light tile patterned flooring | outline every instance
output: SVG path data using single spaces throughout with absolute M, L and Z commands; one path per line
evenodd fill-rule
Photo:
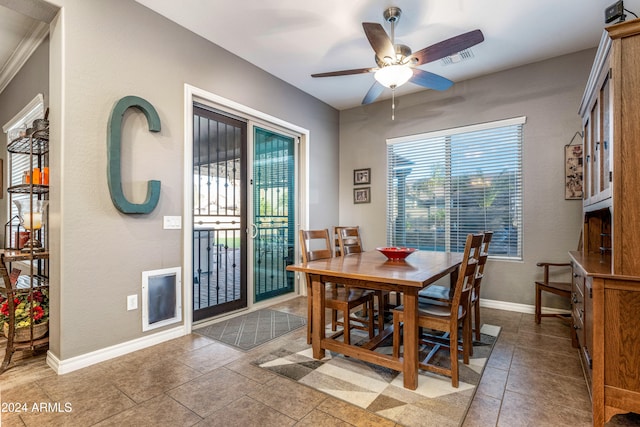
M 193 334 L 58 377 L 44 363 L 44 355 L 21 360 L 18 356 L 14 367 L 0 376 L 0 398 L 5 410 L 8 403 L 24 402 L 29 411 L 22 413 L 0 413 L 2 426 L 157 426 L 392 426 L 397 424 L 317 391 L 252 365 L 252 361 L 281 347 L 289 341 L 303 342 L 306 338 L 305 327 L 245 353 L 203 337 Z M 503 327 L 463 426 L 472 426 L 591 426 L 589 397 L 576 350 L 571 347 L 568 326 L 558 319 L 543 319 L 543 325 L 535 325 L 532 315 L 482 308 L 483 322 Z M 271 308 L 305 316 L 306 299 L 301 297 Z M 640 426 L 640 415 L 615 416 L 607 426 Z M 51 403 L 50 408 L 60 412 L 33 411 L 33 403 Z

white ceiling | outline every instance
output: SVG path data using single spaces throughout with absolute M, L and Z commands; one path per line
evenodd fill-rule
M 40 0 L 0 0 L 0 94 L 48 34 L 48 24 L 57 13 L 57 8 Z
M 26 16 L 7 8 L 0 6 L 0 93 L 16 73 L 15 67 L 16 59 L 21 56 L 20 51 L 32 33 L 38 22 Z
M 440 61 L 420 66 L 425 70 L 440 74 L 456 82 L 498 71 L 597 46 L 604 26 L 604 11 L 614 0 L 455 0 L 265 0 L 258 2 L 251 0 L 135 0 L 179 24 L 338 109 L 350 108 L 359 105 L 374 79 L 372 74 L 311 79 L 310 74 L 331 71 L 375 66 L 374 55 L 362 29 L 361 22 L 378 22 L 389 32 L 389 24 L 383 21 L 382 13 L 388 6 L 399 6 L 404 12 L 396 28 L 396 43 L 406 44 L 415 51 L 470 30 L 479 29 L 484 33 L 485 41 L 471 49 L 474 55 L 472 60 L 445 66 Z M 0 6 L 0 81 L 6 63 L 33 29 L 34 20 Z M 626 0 L 625 8 L 640 15 L 640 0 Z M 425 89 L 409 83 L 396 91 L 400 95 Z M 389 98 L 391 91 L 387 89 L 379 99 Z
M 422 69 L 440 74 L 456 82 L 498 71 L 597 46 L 604 27 L 604 12 L 615 0 L 304 0 L 180 0 L 135 0 L 179 24 L 338 109 L 358 106 L 374 80 L 373 74 L 367 74 L 311 79 L 310 74 L 323 72 L 376 66 L 373 52 L 362 29 L 361 22 L 378 22 L 389 32 L 390 26 L 383 20 L 382 13 L 388 6 L 399 6 L 404 13 L 396 27 L 396 42 L 408 45 L 414 52 L 432 44 L 471 30 L 481 29 L 486 41 L 472 48 L 474 59 L 451 65 L 443 65 L 441 61 L 423 65 Z M 640 0 L 626 0 L 625 8 L 640 15 Z M 397 94 L 421 91 L 421 87 L 409 83 L 398 89 Z M 391 90 L 387 89 L 379 99 L 389 98 Z

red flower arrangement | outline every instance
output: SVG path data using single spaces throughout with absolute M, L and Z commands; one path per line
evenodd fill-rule
M 34 291 L 24 290 L 18 290 L 13 299 L 14 306 L 15 322 L 16 328 L 29 327 L 33 321 L 34 326 L 35 325 L 47 322 L 49 315 L 48 290 L 44 289 L 32 290 Z M 4 296 L 0 295 L 0 325 L 9 321 L 9 300 Z

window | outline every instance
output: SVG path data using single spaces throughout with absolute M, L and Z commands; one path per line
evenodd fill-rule
M 521 260 L 522 248 L 522 130 L 526 117 L 511 119 L 387 140 L 388 172 L 387 201 L 387 240 L 390 245 L 415 247 L 424 250 L 459 252 L 463 250 L 467 234 L 487 230 L 495 231 L 490 250 L 492 256 Z

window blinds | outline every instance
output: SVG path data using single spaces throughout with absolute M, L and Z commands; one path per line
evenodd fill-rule
M 503 121 L 441 131 L 389 140 L 388 145 L 387 228 L 388 244 L 395 246 L 408 246 L 428 250 L 459 252 L 463 250 L 467 234 L 487 230 L 495 231 L 490 253 L 494 256 L 520 259 L 522 243 L 522 134 L 525 117 Z

